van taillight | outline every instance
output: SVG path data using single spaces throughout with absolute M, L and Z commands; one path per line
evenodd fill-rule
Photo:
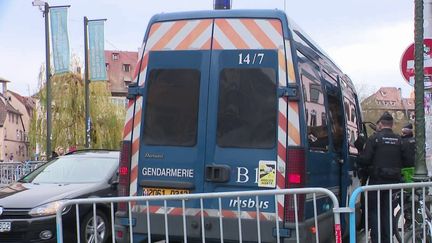
M 286 188 L 300 188 L 304 186 L 305 182 L 305 153 L 304 149 L 300 148 L 288 148 L 287 151 L 287 156 L 286 181 Z M 294 202 L 295 198 L 294 195 L 285 195 L 285 220 L 289 222 L 295 222 L 295 206 Z M 297 205 L 298 220 L 302 221 L 304 217 L 304 211 L 305 195 L 303 194 L 296 195 Z
M 120 156 L 119 171 L 119 179 L 118 192 L 118 196 L 122 197 L 125 196 L 129 196 L 130 184 L 130 171 L 131 145 L 131 141 L 123 141 L 122 143 L 122 147 Z M 127 209 L 127 204 L 126 202 L 122 202 L 118 204 L 118 211 L 124 211 L 124 213 Z

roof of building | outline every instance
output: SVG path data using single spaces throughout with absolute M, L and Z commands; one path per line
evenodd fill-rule
M 7 117 L 7 114 L 8 112 L 17 114 L 18 115 L 22 115 L 22 113 L 13 107 L 10 103 L 7 97 L 5 97 L 1 92 L 0 94 L 0 127 L 3 127 L 5 121 Z M 13 93 L 17 95 L 19 94 Z M 10 92 L 12 91 L 7 91 Z M 21 102 L 21 99 L 20 100 Z
M 0 82 L 11 82 L 11 81 L 4 78 L 0 76 Z
M 32 97 L 28 97 L 22 96 L 19 94 L 13 91 L 9 90 L 9 92 L 23 104 L 24 104 L 26 108 L 30 115 L 31 112 L 34 108 L 36 104 L 34 99 Z
M 7 111 L 20 115 L 22 115 L 22 113 L 13 107 L 9 102 L 7 97 L 6 97 L 2 94 L 0 94 L 2 102 L 4 103 L 4 107 L 5 111 Z
M 381 87 L 379 90 L 364 100 L 362 103 L 366 103 L 373 106 L 377 109 L 390 110 L 407 110 L 414 109 L 414 98 L 402 98 L 401 89 L 394 87 Z
M 400 101 L 402 97 L 401 96 L 401 90 L 395 87 L 381 87 L 375 94 L 375 98 L 378 100 L 396 101 Z

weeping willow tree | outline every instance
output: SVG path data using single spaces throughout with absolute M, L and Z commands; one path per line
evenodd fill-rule
M 52 85 L 52 147 L 53 149 L 59 146 L 66 148 L 75 147 L 79 149 L 84 147 L 85 141 L 85 109 L 84 84 L 82 79 L 79 74 L 71 73 L 56 75 L 51 78 Z M 125 108 L 112 103 L 110 100 L 110 93 L 107 82 L 92 82 L 90 85 L 90 107 L 91 129 L 91 148 L 104 149 L 119 149 L 124 121 Z M 39 151 L 46 151 L 46 90 L 43 84 L 36 96 L 38 103 L 37 107 L 34 111 L 32 122 L 30 129 L 30 143 L 33 148 L 39 147 Z M 41 80 L 43 75 L 39 75 Z M 40 73 L 43 74 L 42 68 Z

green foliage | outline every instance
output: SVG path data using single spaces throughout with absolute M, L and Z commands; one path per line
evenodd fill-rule
M 83 148 L 85 143 L 85 107 L 84 86 L 83 81 L 79 75 L 71 73 L 56 75 L 51 78 L 52 102 L 52 150 L 59 146 L 66 148 L 73 146 L 79 148 Z M 92 123 L 91 142 L 91 148 L 119 149 L 125 112 L 124 108 L 114 104 L 110 101 L 110 93 L 107 82 L 94 82 L 90 84 L 90 115 Z M 30 144 L 34 149 L 37 143 L 41 152 L 46 150 L 46 88 L 42 87 L 36 96 L 39 101 L 37 109 L 34 113 L 30 130 Z

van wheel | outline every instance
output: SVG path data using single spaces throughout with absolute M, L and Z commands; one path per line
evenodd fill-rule
M 109 222 L 104 212 L 100 210 L 96 210 L 96 235 L 95 233 L 93 219 L 93 211 L 89 212 L 84 218 L 81 224 L 80 231 L 81 237 L 81 241 L 84 242 L 88 243 L 92 243 L 96 241 L 95 239 L 97 236 L 97 242 L 104 243 L 106 242 L 111 233 L 110 230 Z

